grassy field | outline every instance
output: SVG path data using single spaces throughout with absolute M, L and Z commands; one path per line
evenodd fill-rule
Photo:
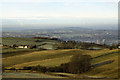
M 114 60 L 114 62 L 107 64 L 94 68 L 89 71 L 85 73 L 80 74 L 79 76 L 85 76 L 83 75 L 94 76 L 103 76 L 109 78 L 117 78 L 118 76 L 118 55 L 120 55 L 120 50 L 116 49 L 111 50 L 107 49 L 101 50 L 89 50 L 75 49 L 71 49 L 55 50 L 51 50 L 39 51 L 32 49 L 34 50 L 26 49 L 3 49 L 3 53 L 9 52 L 11 54 L 7 55 L 3 54 L 5 57 L 2 58 L 3 63 L 3 67 L 9 68 L 13 67 L 14 68 L 21 68 L 30 66 L 34 66 L 39 65 L 49 67 L 53 67 L 61 65 L 63 63 L 68 63 L 73 55 L 77 54 L 77 53 L 86 55 L 91 55 L 92 57 L 91 64 L 95 64 L 103 62 L 110 60 Z M 16 38 L 14 42 L 18 42 L 15 44 L 28 43 L 35 44 L 34 40 L 29 38 L 24 38 L 26 39 L 20 38 Z M 41 40 L 44 41 L 38 44 L 37 42 L 36 45 L 39 45 L 43 43 L 47 43 L 49 45 L 45 45 L 42 47 L 48 47 L 48 48 L 52 45 L 56 43 L 56 41 L 44 40 L 45 41 Z M 3 38 L 3 43 L 9 45 L 13 44 L 14 43 L 8 42 L 14 39 L 12 38 L 8 38 L 10 39 Z M 24 43 L 22 41 L 23 39 Z M 18 41 L 19 40 L 21 41 Z
M 42 43 L 49 42 L 53 42 L 53 43 L 57 41 L 54 40 L 50 40 L 44 39 L 40 39 L 38 40 L 42 42 L 36 42 L 34 41 L 38 39 L 30 38 L 19 38 L 15 37 L 17 38 L 9 37 L 5 37 L 7 38 L 2 38 L 2 43 L 5 45 L 11 45 L 15 44 L 20 45 L 41 45 Z
M 53 49 L 57 48 L 53 45 L 57 45 L 59 42 L 55 40 L 41 39 L 38 40 L 42 42 L 34 42 L 38 39 L 30 38 L 19 38 L 15 37 L 17 38 L 9 37 L 5 37 L 7 38 L 2 38 L 2 44 L 4 45 L 8 45 L 6 46 L 4 46 L 2 49 L 2 56 L 3 58 L 11 56 L 19 55 L 27 53 L 30 53 L 35 51 L 39 51 L 41 49 L 35 48 L 37 49 L 28 49 L 30 48 L 26 49 L 21 49 L 17 48 L 15 49 L 7 47 L 7 46 L 10 46 L 14 44 L 19 45 L 29 45 L 29 46 L 33 45 L 37 45 L 38 48 L 38 46 L 44 49 Z
M 118 78 L 118 73 L 119 75 L 118 71 L 119 67 L 118 66 L 118 56 L 120 56 L 120 50 L 111 50 L 113 51 L 111 54 L 111 51 L 108 51 L 108 53 L 104 52 L 108 55 L 105 55 L 101 54 L 104 55 L 93 59 L 92 60 L 92 64 L 94 64 L 106 61 L 110 60 L 114 60 L 115 61 L 109 64 L 103 65 L 95 68 L 90 71 L 80 75 L 84 75 L 97 76 L 103 76 L 109 78 Z
M 28 49 L 30 48 L 26 49 L 17 49 L 10 48 L 6 49 L 2 49 L 2 56 L 3 58 L 17 55 L 17 56 L 20 55 L 26 54 L 32 52 L 37 51 L 41 51 L 38 49 Z
M 115 50 L 103 50 L 95 51 L 89 50 L 91 51 L 87 50 L 75 49 L 69 49 L 65 50 L 53 50 L 41 51 L 37 51 L 21 55 L 12 56 L 4 58 L 3 57 L 3 61 L 6 60 L 9 60 L 8 63 L 13 62 L 11 63 L 16 62 L 16 63 L 13 64 L 19 64 L 17 62 L 22 62 L 20 63 L 24 62 L 27 62 L 36 61 L 48 59 L 59 58 L 61 57 L 62 58 L 65 56 L 69 56 L 73 55 L 77 53 L 88 54 L 92 56 L 93 58 L 97 56 L 103 55 L 103 54 L 107 54 L 109 55 L 105 55 L 103 57 L 99 57 L 92 60 L 92 62 L 95 62 L 93 63 L 100 61 L 99 59 L 104 60 L 101 58 L 106 57 L 104 58 L 108 59 L 107 56 L 110 56 L 111 58 L 111 55 L 117 55 L 118 50 L 117 49 Z M 114 53 L 112 54 L 108 54 L 109 53 Z M 22 59 L 23 59 L 23 61 L 19 60 Z M 6 61 L 3 63 L 6 64 L 4 63 L 8 61 Z M 16 61 L 15 60 L 16 58 Z
M 7 66 L 5 67 L 14 65 L 18 64 L 27 63 L 25 62 L 39 61 L 49 59 L 58 58 L 62 57 L 61 58 L 65 56 L 70 56 L 76 53 L 82 53 L 82 50 L 49 50 L 45 51 L 38 51 L 26 54 L 22 55 L 9 57 L 5 58 L 3 58 L 3 66 Z M 58 62 L 59 64 L 59 61 Z
M 9 37 L 5 37 L 7 38 L 2 38 L 2 44 L 10 46 L 14 44 L 19 45 L 35 45 L 43 47 L 41 48 L 50 49 L 54 49 L 54 47 L 53 46 L 59 43 L 58 41 L 54 40 L 42 39 L 38 39 L 40 42 L 35 42 L 37 39 L 31 38 L 19 38 L 15 37 L 17 38 Z M 44 46 L 44 44 L 45 44 L 45 45 Z
M 94 64 L 106 61 L 107 60 L 114 60 L 114 62 L 109 64 L 103 65 L 93 69 L 90 71 L 80 75 L 83 76 L 81 75 L 97 76 L 104 76 L 108 78 L 117 78 L 118 70 L 118 55 L 120 52 L 120 50 L 117 49 L 113 50 L 106 50 L 108 49 L 103 50 L 99 50 L 95 51 L 89 50 L 71 49 L 67 49 L 69 50 L 51 50 L 41 51 L 37 51 L 21 55 L 19 55 L 3 58 L 3 66 L 9 68 L 13 67 L 16 68 L 22 68 L 26 66 L 34 66 L 39 65 L 49 67 L 59 66 L 60 64 L 69 62 L 72 56 L 77 53 L 82 54 L 88 54 L 92 56 L 93 58 L 91 62 L 93 64 Z
M 23 63 L 24 64 L 18 64 L 11 67 L 19 68 L 23 68 L 25 66 L 35 66 L 39 65 L 43 66 L 50 67 L 60 66 L 60 64 L 69 62 L 69 61 L 72 56 L 66 56 L 62 57 L 50 59 L 47 59 L 39 61 L 35 61 Z

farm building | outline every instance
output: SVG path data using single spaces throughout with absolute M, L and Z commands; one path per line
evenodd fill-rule
M 28 48 L 28 45 L 21 45 L 16 48 Z
M 120 46 L 118 46 L 118 49 L 120 49 Z

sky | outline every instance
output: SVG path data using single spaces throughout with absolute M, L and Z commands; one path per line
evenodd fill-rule
M 113 27 L 117 25 L 118 13 L 118 0 L 2 0 L 0 4 L 1 13 L 0 18 L 2 18 L 2 23 L 3 27 L 9 27 L 13 26 L 20 27 L 26 27 L 30 25 L 31 26 L 45 27 L 66 26 L 70 26 L 68 27 L 75 26 L 96 26 L 100 25 L 105 26 L 113 26 Z

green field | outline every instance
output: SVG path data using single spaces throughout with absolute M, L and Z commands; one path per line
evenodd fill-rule
M 3 58 L 12 56 L 25 54 L 30 52 L 39 51 L 41 50 L 37 49 L 28 49 L 30 48 L 26 49 L 17 49 L 10 48 L 6 49 L 2 49 L 2 56 Z
M 5 37 L 7 38 L 2 38 L 2 43 L 5 45 L 11 45 L 15 44 L 20 45 L 40 45 L 47 42 L 53 43 L 57 42 L 54 40 L 50 40 L 44 39 L 40 39 L 38 40 L 42 42 L 36 42 L 34 41 L 38 39 L 30 38 L 17 38 L 9 37 Z
M 2 43 L 3 45 L 7 45 L 10 46 L 14 44 L 19 45 L 35 45 L 43 47 L 41 48 L 50 49 L 54 49 L 55 47 L 53 46 L 59 43 L 59 42 L 55 40 L 41 39 L 27 38 L 17 38 L 9 37 L 5 37 L 7 38 L 2 38 Z M 39 42 L 34 42 L 37 40 L 41 41 Z

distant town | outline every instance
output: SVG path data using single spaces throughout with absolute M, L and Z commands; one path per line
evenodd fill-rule
M 94 43 L 101 44 L 105 44 L 110 45 L 119 43 L 118 42 L 118 31 L 116 30 L 97 30 L 82 28 L 76 27 L 78 28 L 74 27 L 67 27 L 69 28 L 50 29 L 38 29 L 24 30 L 16 31 L 18 30 L 14 31 L 4 31 L 2 34 L 3 37 L 46 37 L 57 38 L 65 41 L 72 40 L 85 42 Z

